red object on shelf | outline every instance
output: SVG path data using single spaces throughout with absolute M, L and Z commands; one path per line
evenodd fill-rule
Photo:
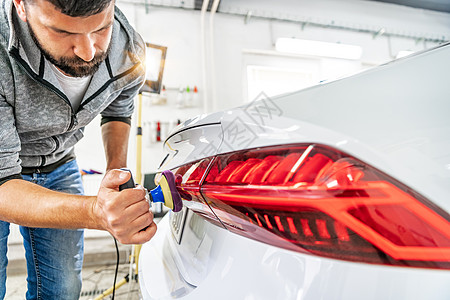
M 157 127 L 156 131 L 157 129 L 156 139 L 158 142 L 161 141 L 161 125 L 159 121 L 157 123 Z

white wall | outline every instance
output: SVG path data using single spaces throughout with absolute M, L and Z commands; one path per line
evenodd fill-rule
M 279 37 L 293 37 L 359 45 L 363 46 L 362 62 L 370 65 L 382 63 L 391 60 L 399 50 L 419 50 L 433 46 L 433 43 L 426 43 L 413 39 L 381 36 L 375 39 L 372 34 L 355 32 L 345 30 L 321 28 L 309 25 L 303 27 L 298 23 L 251 18 L 246 25 L 243 16 L 217 13 L 214 20 L 214 44 L 216 91 L 217 98 L 209 110 L 220 110 L 241 104 L 243 100 L 242 65 L 243 49 L 274 50 L 274 41 Z M 251 10 L 253 15 L 260 15 L 291 20 L 305 20 L 314 23 L 329 24 L 363 30 L 377 30 L 384 28 L 386 33 L 433 38 L 450 38 L 450 14 L 440 13 L 370 1 L 357 1 L 353 0 L 329 1 L 325 0 L 315 1 L 286 1 L 225 0 L 221 2 L 220 10 L 236 14 L 242 14 Z M 129 3 L 125 1 L 119 1 L 119 6 L 125 11 L 146 40 L 169 46 L 164 80 L 168 86 L 176 86 L 189 80 L 201 82 L 200 11 L 148 6 L 148 14 L 144 6 Z M 205 24 L 209 26 L 209 13 Z M 213 94 L 207 90 L 209 97 Z M 169 1 L 157 1 L 163 3 Z

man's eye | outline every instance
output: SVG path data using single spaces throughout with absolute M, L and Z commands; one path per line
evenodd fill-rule
M 66 36 L 71 35 L 71 33 L 64 31 L 56 31 L 57 34 Z
M 110 27 L 109 26 L 104 28 L 103 28 L 95 32 L 98 33 L 102 33 L 109 29 Z

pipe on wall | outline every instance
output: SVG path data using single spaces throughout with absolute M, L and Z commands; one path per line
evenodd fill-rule
M 214 31 L 214 17 L 217 11 L 218 6 L 220 2 L 220 0 L 214 0 L 211 10 L 209 22 L 209 30 L 210 36 L 209 40 L 210 44 L 210 49 L 211 77 L 210 75 L 211 81 L 211 100 L 212 106 L 211 108 L 214 112 L 217 108 L 216 82 L 215 62 L 214 39 L 215 36 Z
M 201 41 L 201 52 L 202 70 L 202 74 L 203 94 L 202 92 L 203 98 L 203 107 L 205 114 L 208 110 L 207 85 L 206 75 L 207 77 L 207 53 L 206 49 L 205 26 L 205 17 L 206 13 L 210 0 L 204 0 L 202 6 L 200 17 L 200 23 L 201 33 L 200 37 Z

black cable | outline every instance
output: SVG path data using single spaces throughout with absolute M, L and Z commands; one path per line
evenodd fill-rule
M 115 294 L 115 289 L 118 272 L 119 264 L 119 251 L 117 241 L 114 237 L 115 246 L 116 250 L 116 257 L 117 257 L 115 273 L 114 278 L 114 283 L 113 285 L 112 298 L 110 299 L 114 300 Z
M 113 236 L 115 243 L 117 260 L 116 264 L 116 268 L 115 272 L 113 289 L 112 296 L 112 300 L 114 300 L 115 293 L 115 289 L 118 271 L 119 265 L 119 251 L 117 241 Z M 130 174 L 130 179 L 125 183 L 120 185 L 119 187 L 119 191 L 121 191 L 128 188 L 134 188 L 135 186 L 134 180 L 130 170 L 125 168 L 121 168 L 121 170 L 126 171 L 128 171 Z M 127 281 L 128 283 L 128 278 Z

